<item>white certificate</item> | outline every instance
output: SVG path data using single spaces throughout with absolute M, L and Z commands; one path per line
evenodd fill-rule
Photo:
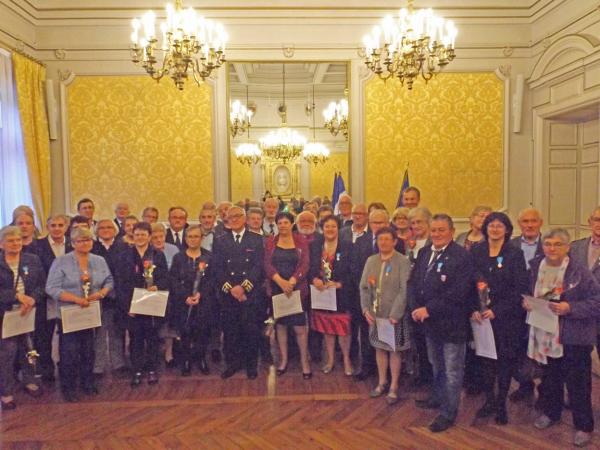
M 318 290 L 315 286 L 311 284 L 310 286 L 311 298 L 311 305 L 312 309 L 335 311 L 337 311 L 336 294 L 336 287 L 330 287 L 322 291 Z
M 471 319 L 471 324 L 475 345 L 475 351 L 476 355 L 492 359 L 497 360 L 497 355 L 495 341 L 491 323 L 489 319 L 484 319 L 480 323 Z
M 101 326 L 101 310 L 99 301 L 91 301 L 88 307 L 82 307 L 76 304 L 62 307 L 60 309 L 61 312 L 62 328 L 64 334 L 88 329 L 96 328 Z
M 169 292 L 167 291 L 149 291 L 145 289 L 135 288 L 132 297 L 130 309 L 129 313 L 159 317 L 163 317 L 165 316 Z
M 21 315 L 21 311 L 19 309 L 5 312 L 4 315 L 2 327 L 2 339 L 6 339 L 12 337 L 28 333 L 33 332 L 35 328 L 35 318 L 36 308 L 34 307 L 25 315 Z
M 376 318 L 376 327 L 378 336 L 378 340 L 382 341 L 391 347 L 395 351 L 396 347 L 395 330 L 394 326 L 389 319 L 383 318 Z
M 527 315 L 526 323 L 532 326 L 551 333 L 556 333 L 558 329 L 559 318 L 555 313 L 550 310 L 549 305 L 550 301 L 546 300 L 524 295 L 524 298 L 532 309 Z
M 276 295 L 272 297 L 273 309 L 274 318 L 276 319 L 296 314 L 303 312 L 301 298 L 299 289 L 292 292 L 290 297 L 283 293 Z

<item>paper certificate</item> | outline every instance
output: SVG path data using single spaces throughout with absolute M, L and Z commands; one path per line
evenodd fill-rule
M 389 319 L 383 318 L 376 318 L 376 327 L 378 336 L 378 340 L 383 342 L 390 346 L 395 352 L 395 348 L 396 350 L 395 328 Z
M 489 319 L 485 319 L 480 322 L 471 320 L 471 324 L 475 345 L 475 353 L 479 356 L 497 360 L 497 355 L 495 341 L 491 323 Z
M 169 292 L 167 291 L 149 291 L 145 289 L 135 288 L 133 294 L 129 313 L 159 317 L 163 317 L 165 316 Z
M 532 309 L 528 312 L 527 316 L 526 323 L 534 327 L 541 329 L 550 333 L 556 333 L 558 330 L 559 317 L 549 309 L 549 301 L 547 300 L 523 295 L 524 298 Z
M 272 297 L 273 309 L 274 318 L 276 319 L 296 314 L 303 312 L 301 298 L 299 289 L 292 292 L 290 297 L 283 293 L 276 295 Z
M 64 306 L 60 308 L 61 314 L 62 326 L 63 334 L 89 329 L 96 328 L 101 326 L 101 310 L 99 301 L 91 301 L 88 307 L 82 307 L 76 304 L 68 306 Z
M 314 285 L 310 285 L 311 299 L 311 305 L 312 309 L 335 311 L 337 311 L 336 292 L 336 287 L 330 287 L 322 291 L 318 290 Z
M 2 328 L 2 339 L 6 339 L 12 337 L 28 333 L 33 332 L 35 328 L 35 320 L 36 308 L 34 307 L 25 315 L 21 315 L 21 311 L 19 309 L 10 311 L 4 313 Z

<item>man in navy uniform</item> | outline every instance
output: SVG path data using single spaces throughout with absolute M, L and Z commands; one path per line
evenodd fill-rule
M 230 231 L 216 238 L 213 245 L 213 250 L 216 278 L 220 297 L 221 319 L 224 336 L 224 348 L 226 369 L 221 376 L 225 379 L 230 377 L 245 366 L 248 379 L 256 379 L 257 373 L 258 345 L 261 331 L 258 320 L 263 300 L 260 294 L 260 287 L 263 282 L 263 237 L 246 229 L 246 214 L 243 208 L 234 206 L 227 211 L 227 221 Z

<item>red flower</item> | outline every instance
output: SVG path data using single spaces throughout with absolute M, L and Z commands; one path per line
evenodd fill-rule
M 368 277 L 368 281 L 369 285 L 374 286 L 376 285 L 376 277 L 373 275 L 371 275 Z
M 144 269 L 148 269 L 152 266 L 152 262 L 148 260 L 145 260 L 143 263 L 143 265 Z
M 90 277 L 88 273 L 86 272 L 81 275 L 81 279 L 82 283 L 89 283 L 90 281 Z
M 486 282 L 484 281 L 478 281 L 477 284 L 477 288 L 480 292 L 481 291 L 485 290 L 488 286 Z
M 198 266 L 198 269 L 201 271 L 205 271 L 205 270 L 207 266 L 206 262 L 202 261 L 201 261 Z

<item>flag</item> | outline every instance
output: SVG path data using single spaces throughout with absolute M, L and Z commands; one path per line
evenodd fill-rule
M 404 171 L 404 175 L 402 181 L 401 188 L 396 207 L 399 207 L 404 206 L 403 203 L 403 192 L 410 186 L 409 179 L 408 168 Z
M 332 200 L 332 205 L 334 205 L 334 214 L 338 215 L 339 213 L 339 199 L 342 195 L 347 194 L 341 172 L 339 172 L 337 177 L 336 188 L 334 188 L 336 197 Z
M 337 202 L 338 192 L 337 190 L 338 186 L 337 182 L 338 178 L 338 174 L 336 171 L 334 174 L 333 189 L 332 198 L 331 196 L 332 205 L 336 206 L 335 205 L 336 200 Z

